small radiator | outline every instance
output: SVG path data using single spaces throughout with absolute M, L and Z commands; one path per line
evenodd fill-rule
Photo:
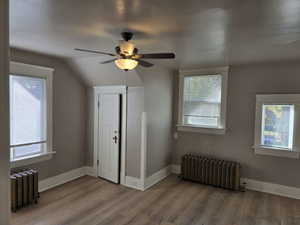
M 197 155 L 187 154 L 182 157 L 182 162 L 181 166 L 182 170 L 181 174 L 183 179 L 194 181 L 200 183 L 233 190 L 240 190 L 240 164 L 236 162 L 221 160 Z
M 36 170 L 31 169 L 28 169 L 17 172 L 13 172 L 10 177 L 11 179 L 11 207 L 13 212 L 16 212 L 16 210 L 31 204 L 39 202 L 38 201 L 39 194 L 38 191 L 38 171 Z

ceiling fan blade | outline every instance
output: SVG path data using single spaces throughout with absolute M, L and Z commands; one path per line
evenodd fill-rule
M 74 50 L 78 51 L 91 53 L 100 54 L 112 56 L 117 56 L 115 54 L 104 52 L 93 50 L 85 49 L 75 48 Z
M 138 60 L 140 59 L 136 60 L 140 63 L 138 64 L 144 67 L 152 67 L 154 64 L 151 63 L 143 60 Z
M 114 58 L 114 59 L 107 60 L 102 62 L 99 63 L 101 64 L 105 64 L 113 62 L 118 58 Z
M 138 53 L 137 58 L 142 58 L 157 59 L 171 59 L 175 58 L 175 54 L 173 53 L 152 53 L 148 54 L 139 54 Z

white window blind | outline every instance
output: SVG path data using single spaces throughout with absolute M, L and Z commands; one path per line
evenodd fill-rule
M 183 103 L 183 121 L 184 125 L 191 125 L 205 127 L 219 127 L 220 125 L 221 110 L 222 82 L 222 75 L 202 75 L 200 76 L 188 76 L 184 77 Z

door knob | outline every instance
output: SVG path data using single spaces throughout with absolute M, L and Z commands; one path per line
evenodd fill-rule
M 117 144 L 117 140 L 118 140 L 117 136 L 114 136 L 113 139 L 115 143 L 116 144 Z

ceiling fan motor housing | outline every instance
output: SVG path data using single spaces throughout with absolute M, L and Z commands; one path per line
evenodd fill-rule
M 116 53 L 122 57 L 123 58 L 132 58 L 132 56 L 136 55 L 138 53 L 138 49 L 134 46 L 134 44 L 128 41 L 125 41 L 123 40 L 119 42 L 119 46 L 115 47 Z
M 132 39 L 133 35 L 133 33 L 129 32 L 122 32 L 121 34 L 123 39 L 126 41 L 128 41 Z

